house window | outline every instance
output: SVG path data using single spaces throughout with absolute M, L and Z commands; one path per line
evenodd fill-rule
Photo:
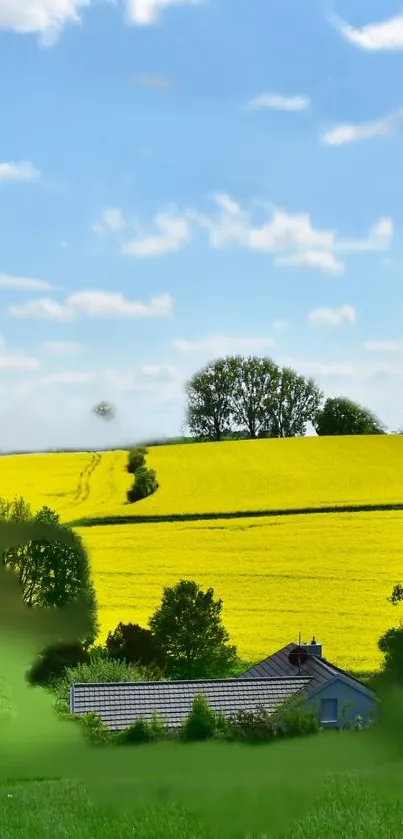
M 337 699 L 325 699 L 321 701 L 321 723 L 333 723 L 338 721 L 337 716 Z

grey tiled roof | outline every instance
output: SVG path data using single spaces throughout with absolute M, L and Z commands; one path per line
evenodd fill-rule
M 358 680 L 348 674 L 340 668 L 332 664 L 322 657 L 309 655 L 306 661 L 300 665 L 300 670 L 289 662 L 288 656 L 293 649 L 299 645 L 295 643 L 290 643 L 248 670 L 236 677 L 238 680 L 251 679 L 266 677 L 270 678 L 277 677 L 288 678 L 311 677 L 308 693 L 337 676 L 353 687 L 358 687 L 372 695 L 370 690 Z
M 273 713 L 285 700 L 306 689 L 310 681 L 310 677 L 280 678 L 257 678 L 241 680 L 236 679 L 114 683 L 74 684 L 71 690 L 71 712 L 80 715 L 90 712 L 95 712 L 112 731 L 122 729 L 134 723 L 140 716 L 151 720 L 154 709 L 166 725 L 173 728 L 178 727 L 190 712 L 194 697 L 201 693 L 205 696 L 211 708 L 228 716 L 240 710 L 255 710 L 259 705 L 263 705 L 269 713 Z

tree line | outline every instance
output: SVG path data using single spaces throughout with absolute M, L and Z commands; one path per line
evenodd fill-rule
M 386 434 L 386 427 L 372 411 L 342 396 L 324 400 L 324 394 L 312 377 L 305 377 L 289 367 L 279 367 L 270 357 L 246 356 L 225 356 L 211 362 L 201 369 L 186 383 L 186 425 L 193 437 L 202 441 L 218 441 L 235 436 L 253 439 L 265 437 L 274 438 L 297 437 L 306 435 L 308 423 L 312 425 L 318 435 Z

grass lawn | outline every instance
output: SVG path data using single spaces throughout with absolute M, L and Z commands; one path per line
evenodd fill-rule
M 375 744 L 371 732 L 359 733 L 328 733 L 305 740 L 297 740 L 256 747 L 218 743 L 198 744 L 161 744 L 87 752 L 74 771 L 82 773 L 80 783 L 69 780 L 3 783 L 0 787 L 0 839 L 30 839 L 34 836 L 55 839 L 70 837 L 77 839 L 122 839 L 129 836 L 138 839 L 270 839 L 275 836 L 290 839 L 353 839 L 397 839 L 403 835 L 403 793 L 401 787 L 402 761 L 397 752 Z

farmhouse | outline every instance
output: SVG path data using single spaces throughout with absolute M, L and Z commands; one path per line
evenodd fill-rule
M 365 725 L 376 714 L 377 699 L 374 693 L 362 683 L 325 659 L 322 654 L 322 646 L 313 637 L 311 643 L 298 645 L 292 642 L 236 678 L 239 680 L 269 678 L 283 678 L 287 679 L 308 678 L 307 686 L 303 689 L 309 703 L 318 702 L 321 724 L 327 727 L 338 727 L 342 721 L 343 713 L 352 723 L 359 714 L 363 719 Z
M 376 710 L 376 698 L 372 691 L 340 669 L 326 661 L 322 656 L 322 647 L 313 640 L 311 644 L 290 644 L 236 678 L 222 679 L 146 682 L 74 684 L 71 689 L 70 702 L 71 713 L 81 715 L 91 712 L 96 713 L 109 728 L 116 731 L 126 728 L 140 718 L 151 720 L 154 710 L 169 728 L 178 728 L 189 713 L 196 695 L 203 694 L 213 710 L 228 716 L 242 710 L 252 711 L 262 705 L 270 713 L 275 712 L 286 700 L 299 697 L 308 705 L 315 701 L 319 706 L 321 723 L 326 727 L 337 727 L 341 722 L 345 702 L 350 706 L 344 711 L 352 723 L 357 715 L 361 715 L 365 725 Z

